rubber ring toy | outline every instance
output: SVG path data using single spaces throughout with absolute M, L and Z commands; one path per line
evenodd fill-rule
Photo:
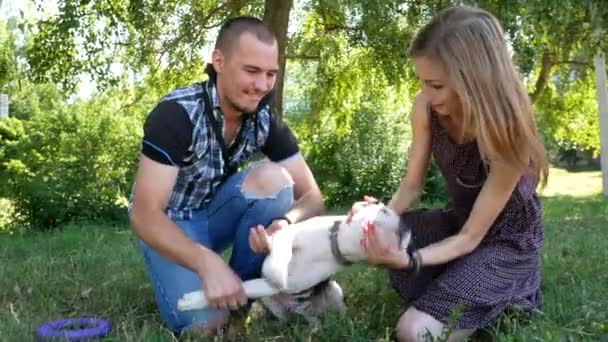
M 37 327 L 36 331 L 37 341 L 61 340 L 76 341 L 85 341 L 104 337 L 111 331 L 111 327 L 108 321 L 99 318 L 91 317 L 82 317 L 84 318 L 72 319 L 66 319 L 45 323 Z

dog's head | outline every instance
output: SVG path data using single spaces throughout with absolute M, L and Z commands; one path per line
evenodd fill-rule
M 340 227 L 339 238 L 340 248 L 343 254 L 353 261 L 359 261 L 364 259 L 360 242 L 363 236 L 365 227 L 369 224 L 373 224 L 378 233 L 382 234 L 383 240 L 396 246 L 405 247 L 409 243 L 410 237 L 410 232 L 401 233 L 401 218 L 397 213 L 388 207 L 380 203 L 371 204 L 362 202 L 354 205 L 351 218 L 343 221 Z

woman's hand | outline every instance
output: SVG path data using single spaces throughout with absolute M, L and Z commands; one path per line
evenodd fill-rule
M 362 208 L 371 204 L 377 203 L 379 202 L 376 198 L 369 196 L 364 196 L 363 201 L 355 202 L 351 208 L 347 216 L 346 223 L 348 224 L 350 223 L 353 216 L 355 214 Z
M 408 267 L 410 262 L 406 251 L 398 248 L 398 243 L 390 243 L 389 241 L 385 241 L 385 237 L 375 227 L 372 223 L 367 223 L 364 227 L 364 233 L 361 245 L 363 253 L 366 257 L 366 261 L 371 264 L 382 266 L 394 269 L 404 269 Z

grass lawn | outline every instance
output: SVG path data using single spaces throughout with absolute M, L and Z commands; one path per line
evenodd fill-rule
M 72 224 L 52 233 L 31 232 L 0 235 L 0 341 L 26 341 L 34 339 L 33 331 L 38 325 L 47 321 L 88 315 L 101 316 L 111 320 L 114 329 L 106 341 L 171 341 L 176 339 L 163 328 L 156 314 L 152 292 L 134 243 L 134 237 L 126 225 L 112 225 L 102 223 Z M 526 341 L 608 341 L 608 209 L 608 201 L 601 196 L 601 180 L 599 172 L 570 173 L 553 168 L 549 186 L 543 193 L 545 224 L 545 244 L 543 252 L 543 313 L 531 319 L 518 316 L 505 317 L 496 327 L 477 336 L 475 340 Z M 393 329 L 400 309 L 396 295 L 389 289 L 386 273 L 380 270 L 356 266 L 339 274 L 336 278 L 345 291 L 348 308 L 347 315 L 328 314 L 318 328 L 306 325 L 303 320 L 293 319 L 285 324 L 262 318 L 245 318 L 235 320 L 235 330 L 208 340 L 285 341 L 387 341 L 393 337 Z

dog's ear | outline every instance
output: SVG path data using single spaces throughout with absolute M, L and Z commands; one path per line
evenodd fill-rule
M 411 244 L 412 240 L 412 231 L 410 227 L 408 222 L 401 217 L 399 219 L 399 232 L 398 232 L 400 240 L 400 249 L 405 249 Z
M 407 249 L 411 243 L 412 242 L 411 237 L 411 232 L 409 231 L 407 232 L 401 233 L 400 242 L 400 249 Z

